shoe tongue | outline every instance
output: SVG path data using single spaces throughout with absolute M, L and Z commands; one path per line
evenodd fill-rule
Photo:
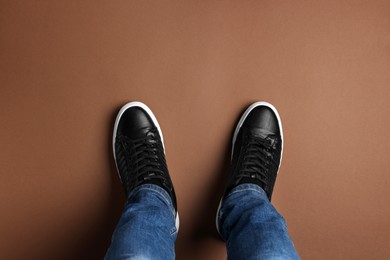
M 152 177 L 158 174 L 152 173 L 151 172 L 149 178 L 144 179 L 142 183 L 145 184 L 154 184 L 160 186 L 162 186 L 162 184 L 161 180 L 157 178 L 154 178 Z
M 241 181 L 240 183 L 242 184 L 243 183 L 248 183 L 255 184 L 259 186 L 263 189 L 265 189 L 265 184 L 256 178 L 248 177 L 244 177 Z

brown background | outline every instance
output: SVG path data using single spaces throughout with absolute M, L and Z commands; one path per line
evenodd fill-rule
M 390 259 L 390 159 L 390 104 L 390 1 L 66 1 L 4 1 L 0 3 L 0 148 L 0 259 L 101 259 L 107 249 L 112 231 L 120 215 L 124 198 L 113 164 L 111 148 L 111 133 L 116 112 L 125 102 L 137 100 L 147 103 L 157 116 L 164 132 L 168 163 L 177 193 L 182 226 L 176 245 L 178 259 L 224 259 L 226 255 L 223 241 L 219 240 L 214 227 L 214 216 L 225 178 L 232 131 L 240 114 L 252 101 L 265 100 L 274 104 L 281 114 L 285 133 L 285 149 L 284 158 L 272 201 L 287 220 L 291 235 L 303 259 Z

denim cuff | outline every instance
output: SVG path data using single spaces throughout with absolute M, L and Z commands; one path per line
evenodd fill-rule
M 258 192 L 263 196 L 267 197 L 266 193 L 259 185 L 250 183 L 243 183 L 245 184 L 241 184 L 232 189 L 226 197 L 225 200 L 233 194 L 238 192 L 247 191 L 253 191 Z
M 134 189 L 132 192 L 130 192 L 128 197 L 126 201 L 126 204 L 130 201 L 132 197 L 136 196 L 141 192 L 152 192 L 156 195 L 163 200 L 170 209 L 175 217 L 176 215 L 176 211 L 173 205 L 172 200 L 170 196 L 166 190 L 159 186 L 154 184 L 142 184 Z

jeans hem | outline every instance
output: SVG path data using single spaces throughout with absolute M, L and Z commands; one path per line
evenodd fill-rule
M 258 192 L 263 195 L 266 196 L 267 196 L 266 193 L 259 185 L 255 184 L 247 183 L 243 183 L 245 184 L 241 184 L 232 189 L 228 195 L 225 198 L 222 202 L 222 203 L 226 200 L 232 195 L 235 193 L 241 192 L 244 191 L 253 191 Z
M 175 220 L 176 218 L 176 213 L 177 213 L 173 205 L 171 198 L 166 190 L 157 185 L 153 184 L 142 184 L 134 189 L 129 195 L 126 201 L 126 204 L 130 201 L 131 197 L 135 196 L 138 192 L 145 190 L 153 192 L 159 196 L 167 205 L 170 209 L 174 217 Z

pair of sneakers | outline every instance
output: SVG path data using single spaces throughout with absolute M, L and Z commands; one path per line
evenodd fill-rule
M 176 213 L 176 228 L 179 229 L 179 220 L 177 212 L 177 205 L 175 191 L 169 173 L 165 157 L 165 150 L 162 132 L 158 122 L 151 110 L 144 104 L 140 102 L 130 102 L 120 109 L 115 122 L 113 134 L 113 152 L 118 173 L 127 197 L 138 186 L 144 184 L 155 184 L 166 190 L 172 200 Z M 221 202 L 229 193 L 232 189 L 241 184 L 252 183 L 260 186 L 271 200 L 273 189 L 282 158 L 283 142 L 282 126 L 278 112 L 272 105 L 266 102 L 256 102 L 249 106 L 240 119 L 237 125 L 233 136 L 231 162 L 231 170 Z

